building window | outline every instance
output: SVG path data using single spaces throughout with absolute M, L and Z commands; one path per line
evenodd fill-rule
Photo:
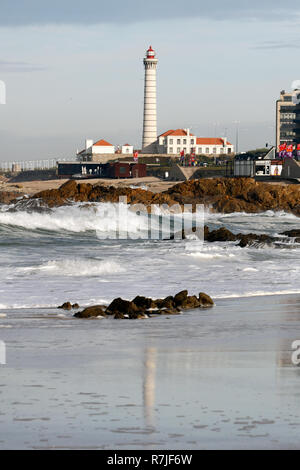
M 170 139 L 169 142 L 171 144 L 173 144 L 173 139 Z
M 186 145 L 187 141 L 186 139 L 183 139 L 183 144 Z
M 169 149 L 169 153 L 172 154 L 173 152 L 173 147 L 170 147 Z
M 177 144 L 179 144 L 180 146 L 181 141 L 180 143 L 180 139 L 177 139 Z
M 223 154 L 224 152 L 224 148 L 222 146 L 220 149 L 220 153 Z
M 194 139 L 191 139 L 191 145 L 194 145 Z
M 200 146 L 198 149 L 198 154 L 201 154 L 202 153 L 202 149 Z
M 209 154 L 209 148 L 206 148 L 206 149 L 205 153 L 208 154 Z
M 184 146 L 183 150 L 186 154 L 186 148 Z
M 228 148 L 228 154 L 230 154 L 232 149 L 230 148 Z
M 217 153 L 217 149 L 215 148 L 213 148 L 213 154 L 216 154 Z
M 180 153 L 181 150 L 179 146 L 177 149 L 177 153 Z

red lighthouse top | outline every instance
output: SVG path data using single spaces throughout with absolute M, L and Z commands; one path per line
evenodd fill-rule
M 155 52 L 152 48 L 152 47 L 151 45 L 147 51 L 146 55 L 148 59 L 154 59 L 155 57 Z

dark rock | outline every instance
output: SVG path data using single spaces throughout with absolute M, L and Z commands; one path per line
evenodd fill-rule
M 72 309 L 76 309 L 80 308 L 79 304 L 78 303 L 74 303 L 73 305 L 72 303 Z
M 238 246 L 243 247 L 249 246 L 254 244 L 271 243 L 275 241 L 275 238 L 268 235 L 262 234 L 260 235 L 252 233 L 248 233 L 250 234 L 238 234 L 237 237 L 240 241 L 238 245 Z
M 136 306 L 134 302 L 130 301 L 124 300 L 121 298 L 115 298 L 107 308 L 106 310 L 106 314 L 111 315 L 115 315 L 121 313 L 124 315 L 128 315 L 133 318 L 134 318 L 136 314 L 141 312 L 141 309 L 140 309 Z
M 180 314 L 182 309 L 194 309 L 200 307 L 210 307 L 214 304 L 211 298 L 207 295 L 203 293 L 199 293 L 199 299 L 195 296 L 188 296 L 188 291 L 186 290 L 178 293 L 175 297 L 169 296 L 164 299 L 153 300 L 150 298 L 139 296 L 135 297 L 134 301 L 128 301 L 121 298 L 114 299 L 108 307 L 100 305 L 89 307 L 80 312 L 77 312 L 74 316 L 78 318 L 86 318 L 111 315 L 116 319 L 143 319 L 158 315 L 175 315 Z
M 199 295 L 198 300 L 199 298 L 200 307 L 205 308 L 211 307 L 215 304 L 214 303 L 210 296 L 206 294 L 201 292 Z
M 114 315 L 114 319 L 124 319 L 126 318 L 123 313 L 119 312 L 118 312 Z
M 176 306 L 181 306 L 183 302 L 185 302 L 186 301 L 188 296 L 188 291 L 186 290 L 184 290 L 178 293 L 174 296 L 174 302 Z
M 237 240 L 237 236 L 235 235 L 229 230 L 224 227 L 219 228 L 219 229 L 209 232 L 208 227 L 204 232 L 204 236 L 207 241 L 212 242 L 221 241 L 219 242 L 231 241 L 235 241 Z
M 298 229 L 294 229 L 292 230 L 286 231 L 280 234 L 283 235 L 290 237 L 300 237 L 300 230 Z
M 67 302 L 63 303 L 61 306 L 57 307 L 65 310 L 71 310 L 72 308 L 72 304 L 70 302 Z
M 80 312 L 76 312 L 74 315 L 74 317 L 79 318 L 88 318 L 101 316 L 105 317 L 106 315 L 102 305 L 97 305 L 95 306 L 93 306 L 85 308 L 84 310 Z
M 22 197 L 24 194 L 19 192 L 11 191 L 0 191 L 0 203 L 3 204 L 9 204 L 15 202 L 15 201 L 18 197 Z
M 175 305 L 174 298 L 173 296 L 169 296 L 164 299 L 161 299 L 153 300 L 153 304 L 155 308 L 156 307 L 160 309 L 165 308 L 173 308 Z
M 154 308 L 155 306 L 155 304 L 151 298 L 147 298 L 142 296 L 136 296 L 133 300 L 132 302 L 140 309 L 145 309 Z
M 300 207 L 299 198 L 300 190 L 299 185 L 278 185 L 255 181 L 251 178 L 203 178 L 186 181 L 175 185 L 166 191 L 159 193 L 125 187 L 117 187 L 86 184 L 82 183 L 78 184 L 73 180 L 67 182 L 58 189 L 45 190 L 35 194 L 31 199 L 38 198 L 41 202 L 49 207 L 64 205 L 70 201 L 83 202 L 118 202 L 120 196 L 126 196 L 129 204 L 143 204 L 150 210 L 152 204 L 160 204 L 177 205 L 192 204 L 194 208 L 198 203 L 213 207 L 214 211 L 226 213 L 241 211 L 252 213 L 268 210 L 283 210 L 300 216 Z
M 163 315 L 179 315 L 181 312 L 182 311 L 178 308 L 168 308 L 160 310 L 160 314 Z
M 183 309 L 194 309 L 200 307 L 201 304 L 200 303 L 199 299 L 195 296 L 187 296 L 186 300 L 183 301 L 180 306 Z

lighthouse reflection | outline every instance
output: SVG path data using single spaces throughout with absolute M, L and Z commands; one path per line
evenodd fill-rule
M 144 366 L 143 389 L 143 402 L 145 425 L 153 427 L 154 425 L 154 418 L 155 396 L 155 385 L 156 367 L 157 349 L 153 347 L 147 347 L 144 352 Z

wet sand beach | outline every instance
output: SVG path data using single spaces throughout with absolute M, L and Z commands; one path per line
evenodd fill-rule
M 300 369 L 291 362 L 292 342 L 300 338 L 300 295 L 296 294 L 224 299 L 218 299 L 215 307 L 210 311 L 194 310 L 175 317 L 126 322 L 107 319 L 82 321 L 72 318 L 70 312 L 62 313 L 54 309 L 27 309 L 5 310 L 7 316 L 0 319 L 0 336 L 7 346 L 7 365 L 0 365 L 0 448 L 49 449 L 79 448 L 84 449 L 180 449 L 299 449 L 300 425 Z

